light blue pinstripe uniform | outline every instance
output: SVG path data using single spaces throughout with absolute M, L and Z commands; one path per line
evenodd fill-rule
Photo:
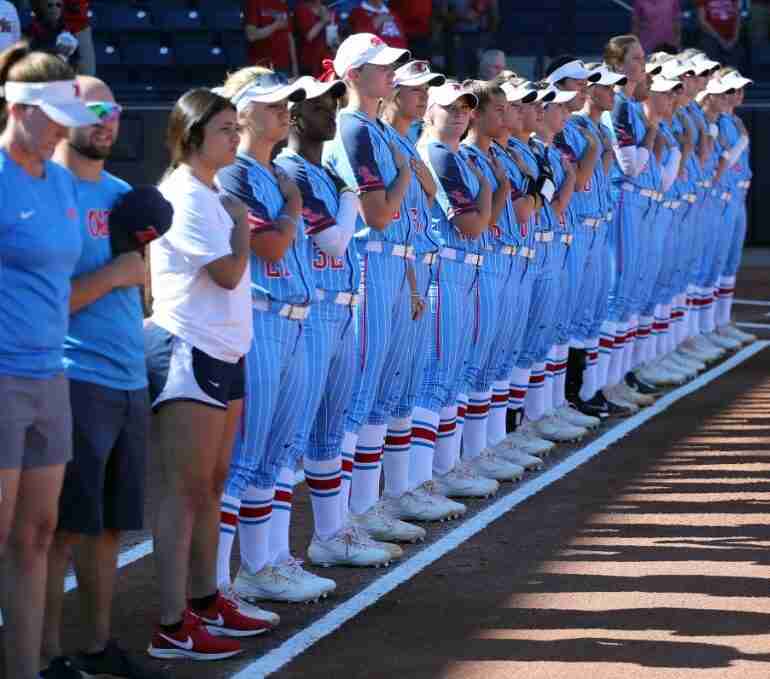
M 718 243 L 715 231 L 720 228 L 724 207 L 721 197 L 721 192 L 714 180 L 720 156 L 723 151 L 719 139 L 715 139 L 712 153 L 703 165 L 703 179 L 711 185 L 704 188 L 701 228 L 703 233 L 702 240 L 703 244 L 701 258 L 699 262 L 696 284 L 704 289 L 713 285 L 713 264 Z
M 346 424 L 346 431 L 356 433 L 363 424 L 385 424 L 402 395 L 410 358 L 403 349 L 408 343 L 412 327 L 410 290 L 406 275 L 406 258 L 393 255 L 394 246 L 412 246 L 413 230 L 408 204 L 404 202 L 386 229 L 381 231 L 366 227 L 356 234 L 356 242 L 362 262 L 363 298 L 358 314 L 358 352 L 354 393 Z M 359 111 L 345 109 L 339 112 L 336 138 L 324 145 L 323 164 L 361 194 L 386 189 L 395 181 L 398 173 L 383 124 Z
M 729 252 L 722 272 L 724 276 L 734 277 L 739 269 L 741 256 L 746 236 L 747 226 L 747 214 L 746 197 L 748 190 L 745 186 L 737 185 L 743 182 L 750 182 L 752 175 L 750 164 L 750 146 L 741 155 L 732 170 L 736 175 L 737 181 L 734 196 L 737 211 L 735 228 L 729 248 Z M 719 123 L 720 131 L 724 130 L 725 135 L 731 127 L 735 129 L 736 138 L 741 136 L 734 121 L 734 115 L 723 114 L 720 118 Z
M 245 361 L 246 393 L 242 422 L 236 437 L 225 492 L 228 496 L 241 497 L 249 484 L 262 489 L 273 487 L 279 471 L 290 458 L 292 441 L 302 421 L 302 410 L 296 406 L 305 400 L 307 389 L 307 346 L 302 322 L 281 317 L 277 312 L 283 304 L 306 305 L 312 301 L 314 284 L 310 266 L 310 243 L 300 222 L 295 240 L 279 263 L 270 263 L 251 254 L 252 301 L 269 305 L 269 311 L 253 310 L 254 340 Z M 234 164 L 219 172 L 217 179 L 224 191 L 246 203 L 252 234 L 278 229 L 276 220 L 285 203 L 274 175 L 247 155 L 239 154 Z

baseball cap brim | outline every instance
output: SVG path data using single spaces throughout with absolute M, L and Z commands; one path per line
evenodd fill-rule
M 661 93 L 670 92 L 678 87 L 682 87 L 682 83 L 678 81 L 665 78 L 654 78 L 650 87 L 650 92 Z
M 525 84 L 519 87 L 514 86 L 511 82 L 506 82 L 501 85 L 501 88 L 505 94 L 508 102 L 513 103 L 532 103 L 537 101 L 538 92 L 536 89 L 529 87 Z
M 437 73 L 427 73 L 411 78 L 400 79 L 396 78 L 393 85 L 397 86 L 416 87 L 427 85 L 434 87 L 438 87 L 442 85 L 446 82 L 446 78 L 444 75 Z
M 673 59 L 663 64 L 662 73 L 666 78 L 673 79 L 678 79 L 687 73 L 695 74 L 695 71 L 691 64 L 677 62 Z
M 551 73 L 546 79 L 551 84 L 556 83 L 565 78 L 580 80 L 590 80 L 596 77 L 594 73 L 586 69 L 582 62 L 578 60 L 574 60 L 561 66 Z
M 721 63 L 705 58 L 691 60 L 690 65 L 698 77 L 721 67 Z
M 622 86 L 626 85 L 628 81 L 627 76 L 611 71 L 608 69 L 598 69 L 599 78 L 589 84 L 593 85 L 612 86 Z
M 339 80 L 334 80 L 326 82 L 317 80 L 311 76 L 302 76 L 294 83 L 304 90 L 306 94 L 305 99 L 309 100 L 317 98 L 329 93 L 335 98 L 338 99 L 345 95 L 347 87 L 343 81 Z
M 645 66 L 645 72 L 649 75 L 655 76 L 660 74 L 662 72 L 663 66 L 661 63 L 647 63 Z
M 409 50 L 387 46 L 385 48 L 379 51 L 372 57 L 361 64 L 390 65 L 399 64 L 409 60 L 411 57 Z
M 68 127 L 82 127 L 101 123 L 99 117 L 89 110 L 85 104 L 78 101 L 73 101 L 69 103 L 61 103 L 63 102 L 51 103 L 41 102 L 38 106 L 47 116 L 60 125 Z
M 560 104 L 567 103 L 571 101 L 577 96 L 577 92 L 573 91 L 560 90 L 555 88 L 552 90 L 554 97 L 545 103 L 553 103 Z
M 269 89 L 263 89 L 254 87 L 250 88 L 238 97 L 238 105 L 241 106 L 251 102 L 262 103 L 275 103 L 286 100 L 296 103 L 305 99 L 307 93 L 299 81 Z
M 741 89 L 746 86 L 754 83 L 753 80 L 737 74 L 731 77 L 729 76 L 724 79 L 730 83 L 730 85 L 736 89 Z
M 474 93 L 467 89 L 457 86 L 457 83 L 445 83 L 444 85 L 430 88 L 429 93 L 428 107 L 437 104 L 443 106 L 450 106 L 461 98 L 466 97 L 472 108 L 478 107 L 478 98 Z

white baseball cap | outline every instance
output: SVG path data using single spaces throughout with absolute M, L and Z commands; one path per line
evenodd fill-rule
M 552 103 L 561 104 L 567 103 L 573 100 L 577 95 L 576 91 L 561 90 L 553 86 L 544 92 L 546 92 L 546 96 L 553 94 L 553 96 L 547 99 L 543 98 L 543 103 L 548 104 Z
M 538 100 L 538 90 L 533 87 L 531 83 L 527 81 L 518 86 L 509 81 L 501 83 L 501 88 L 505 93 L 507 101 L 513 103 L 532 103 Z
M 627 83 L 627 77 L 623 74 L 617 73 L 613 71 L 605 64 L 600 64 L 598 67 L 592 70 L 592 75 L 599 75 L 598 79 L 593 81 L 589 81 L 589 86 L 593 85 L 612 86 L 616 85 L 623 86 Z
M 671 79 L 661 76 L 654 76 L 650 86 L 650 92 L 661 93 L 670 92 L 678 87 L 682 88 L 682 83 L 677 80 Z
M 468 97 L 472 108 L 478 107 L 478 97 L 469 89 L 457 82 L 446 82 L 440 86 L 429 88 L 428 108 L 435 104 L 443 106 L 449 106 L 462 97 Z
M 662 69 L 661 74 L 666 78 L 675 80 L 679 79 L 684 75 L 688 73 L 695 75 L 695 70 L 691 64 L 675 58 L 673 58 L 666 61 L 662 64 Z
M 350 69 L 361 67 L 366 64 L 383 65 L 389 65 L 408 60 L 411 56 L 409 50 L 389 47 L 380 37 L 370 33 L 357 33 L 346 38 L 339 47 L 333 61 L 334 69 L 338 76 L 344 78 Z
M 414 60 L 409 62 L 395 70 L 394 86 L 402 86 L 415 87 L 424 85 L 437 86 L 443 85 L 447 80 L 443 74 L 432 72 L 428 61 L 418 60 Z
M 270 71 L 257 75 L 231 97 L 231 101 L 239 112 L 252 102 L 263 103 L 274 103 L 286 100 L 293 102 L 303 101 L 306 97 L 306 92 L 299 80 L 289 84 L 287 79 L 280 73 Z
M 60 125 L 68 127 L 80 127 L 98 124 L 100 120 L 98 116 L 87 108 L 86 104 L 80 97 L 80 89 L 76 80 L 65 80 L 36 83 L 26 82 L 6 81 L 5 85 L 0 88 L 0 95 L 4 97 L 8 103 L 18 103 L 38 107 L 50 118 Z
M 346 84 L 341 80 L 335 80 L 324 82 L 307 75 L 299 78 L 294 84 L 304 90 L 306 94 L 305 99 L 309 100 L 320 97 L 331 91 L 332 96 L 338 99 L 345 95 L 347 88 Z
M 722 81 L 728 81 L 733 89 L 741 89 L 746 86 L 754 83 L 754 81 L 741 75 L 738 71 L 731 71 L 722 78 Z
M 713 78 L 708 81 L 705 89 L 701 94 L 712 95 L 718 95 L 727 93 L 733 91 L 736 86 L 727 79 L 720 79 Z
M 550 84 L 554 84 L 565 78 L 580 80 L 596 80 L 595 74 L 587 69 L 582 61 L 575 59 L 560 66 L 545 78 Z

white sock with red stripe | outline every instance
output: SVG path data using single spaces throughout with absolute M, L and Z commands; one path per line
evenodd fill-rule
M 554 376 L 553 389 L 553 409 L 557 410 L 566 404 L 566 383 L 567 361 L 569 350 L 569 344 L 557 345 L 555 352 L 557 360 Z
M 668 353 L 668 343 L 670 331 L 672 309 L 671 305 L 659 305 L 656 309 L 656 323 L 657 327 L 656 344 L 653 358 L 660 358 L 664 356 Z
M 617 324 L 611 321 L 605 321 L 601 327 L 598 345 L 598 360 L 596 378 L 596 386 L 597 390 L 605 387 L 608 383 L 611 362 L 614 348 L 615 334 Z
M 457 448 L 455 440 L 458 418 L 458 405 L 443 408 L 439 414 L 438 425 L 438 431 L 433 458 L 433 467 L 432 472 L 438 475 L 444 475 L 453 469 L 457 462 Z
M 623 353 L 623 362 L 622 366 L 621 379 L 632 369 L 633 363 L 634 348 L 636 343 L 636 339 L 638 331 L 638 317 L 634 316 L 630 319 L 629 327 L 624 344 Z
M 548 354 L 545 365 L 543 386 L 542 390 L 543 400 L 543 406 L 544 416 L 552 415 L 554 409 L 554 401 L 553 397 L 555 374 L 556 373 L 558 360 L 556 356 L 556 347 L 551 347 Z
M 644 364 L 648 359 L 649 348 L 652 341 L 652 336 L 654 324 L 654 316 L 641 316 L 639 322 L 631 362 L 629 366 L 631 369 Z
M 524 407 L 525 400 L 529 385 L 531 368 L 514 368 L 511 375 L 509 393 L 509 400 L 508 405 L 509 409 L 520 410 Z
M 457 395 L 457 411 L 455 431 L 453 438 L 454 451 L 453 452 L 455 464 L 459 461 L 461 451 L 463 447 L 463 437 L 468 405 L 468 396 L 464 392 Z
M 599 349 L 599 338 L 595 337 L 585 341 L 586 363 L 583 373 L 583 380 L 579 394 L 580 400 L 587 401 L 594 397 L 598 389 L 599 369 L 599 362 L 600 358 Z M 609 364 L 609 356 L 606 363 Z
M 275 565 L 285 563 L 291 556 L 289 538 L 295 471 L 288 467 L 283 467 L 280 471 L 276 484 L 269 538 L 270 564 Z
M 475 459 L 487 446 L 487 427 L 492 391 L 488 390 L 483 392 L 469 392 L 468 404 L 463 439 L 462 457 L 466 460 Z
M 363 514 L 379 500 L 381 459 L 387 426 L 385 424 L 379 425 L 366 424 L 361 427 L 355 452 L 350 502 L 350 510 L 355 514 Z
M 413 490 L 432 478 L 439 422 L 439 414 L 421 407 L 415 407 L 412 414 L 411 444 L 409 455 L 409 489 Z
M 342 514 L 340 510 L 341 494 L 341 455 L 327 460 L 310 460 L 306 454 L 303 461 L 306 482 L 309 489 L 313 514 L 315 535 L 322 540 L 326 540 L 334 536 L 342 527 Z
M 712 333 L 716 328 L 716 293 L 717 287 L 710 287 L 707 292 L 708 296 L 708 303 L 705 309 L 705 332 Z
M 388 424 L 385 441 L 383 455 L 384 483 L 384 494 L 390 497 L 399 497 L 409 490 L 410 455 L 412 431 L 412 416 L 403 418 L 391 418 Z
M 274 492 L 274 488 L 264 489 L 258 489 L 253 486 L 249 486 L 241 502 L 238 520 L 238 526 L 241 560 L 250 572 L 258 572 L 268 565 L 269 557 L 269 540 Z
M 692 286 L 688 291 L 688 311 L 689 309 L 688 337 L 694 337 L 699 334 L 700 318 L 700 301 L 699 297 L 700 291 L 700 287 Z
M 544 399 L 545 363 L 537 363 L 532 366 L 529 381 L 529 385 L 526 396 L 524 405 L 526 417 L 531 421 L 536 421 L 542 418 L 544 414 Z
M 349 510 L 350 491 L 352 483 L 353 470 L 356 444 L 358 440 L 358 435 L 351 432 L 345 432 L 341 446 L 341 466 L 342 470 L 341 479 L 341 487 L 339 507 L 340 507 L 342 522 L 346 523 Z
M 605 386 L 614 386 L 618 384 L 623 376 L 623 361 L 626 336 L 628 329 L 628 323 L 618 322 L 616 326 L 607 379 Z
M 493 382 L 492 389 L 492 394 L 487 427 L 487 443 L 490 447 L 496 445 L 506 437 L 506 416 L 509 394 L 509 380 L 502 380 Z
M 732 276 L 721 276 L 719 282 L 719 288 L 717 304 L 717 324 L 719 328 L 730 324 L 732 306 L 734 298 L 736 277 Z
M 220 521 L 220 527 L 217 562 L 217 584 L 220 589 L 226 589 L 231 583 L 231 558 L 241 500 L 231 496 L 223 495 L 221 500 Z

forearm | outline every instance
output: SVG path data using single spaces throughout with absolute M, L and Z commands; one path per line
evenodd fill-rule
M 252 24 L 247 24 L 245 27 L 245 34 L 248 42 L 255 42 L 269 38 L 276 30 L 275 26 L 276 22 L 275 22 L 263 27 L 258 27 Z
M 307 42 L 312 42 L 321 32 L 325 27 L 327 22 L 321 19 L 314 24 L 308 32 L 305 37 Z
M 582 187 L 586 185 L 590 179 L 594 171 L 599 155 L 599 150 L 597 145 L 592 143 L 587 148 L 583 156 L 578 162 L 575 171 L 575 178 L 577 187 Z
M 78 277 L 72 280 L 71 284 L 70 307 L 70 314 L 73 314 L 86 307 L 113 291 L 116 287 L 114 281 L 113 270 L 109 262 L 107 265 L 93 272 Z
M 645 148 L 649 152 L 653 151 L 654 147 L 657 137 L 658 133 L 658 129 L 657 125 L 651 125 L 647 129 L 644 137 L 641 144 L 641 148 Z
M 501 185 L 493 192 L 491 203 L 490 223 L 495 224 L 497 223 L 505 207 L 509 193 L 509 186 Z
M 276 262 L 282 259 L 295 240 L 298 220 L 291 220 L 288 215 L 278 220 L 280 228 L 265 233 L 252 236 L 250 240 L 250 249 L 256 256 L 269 262 Z

